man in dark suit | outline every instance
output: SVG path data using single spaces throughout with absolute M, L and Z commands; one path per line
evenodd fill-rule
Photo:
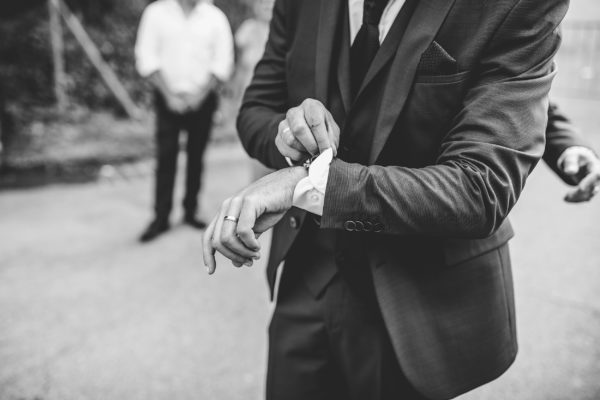
M 495 379 L 511 365 L 517 352 L 514 304 L 508 241 L 514 234 L 506 217 L 518 199 L 527 178 L 543 154 L 549 91 L 554 72 L 552 59 L 560 43 L 557 28 L 569 5 L 567 0 L 501 0 L 482 2 L 459 0 L 277 0 L 268 43 L 237 120 L 241 139 L 249 154 L 276 170 L 224 202 L 218 216 L 210 223 L 204 238 L 204 259 L 210 274 L 215 271 L 215 251 L 232 260 L 235 266 L 249 265 L 261 255 L 256 236 L 275 225 L 267 272 L 272 291 L 278 264 L 285 262 L 269 332 L 267 399 L 449 399 Z

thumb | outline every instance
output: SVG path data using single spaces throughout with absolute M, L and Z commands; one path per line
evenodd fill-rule
M 567 154 L 563 162 L 563 172 L 568 175 L 576 175 L 579 171 L 579 157 L 575 154 Z

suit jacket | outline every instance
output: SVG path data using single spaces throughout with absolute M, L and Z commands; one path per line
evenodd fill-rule
M 566 183 L 572 185 L 578 184 L 578 179 L 572 176 L 567 175 L 562 172 L 558 166 L 558 159 L 567 148 L 575 146 L 591 147 L 587 141 L 583 138 L 574 126 L 571 121 L 562 111 L 557 104 L 551 102 L 548 111 L 548 123 L 546 133 L 546 147 L 543 159 L 554 172 Z
M 331 165 L 320 228 L 365 235 L 364 251 L 373 275 L 377 298 L 401 367 L 412 384 L 430 399 L 452 398 L 499 376 L 513 361 L 517 351 L 512 281 L 506 243 L 514 235 L 506 218 L 523 189 L 526 179 L 544 153 L 544 135 L 548 114 L 548 94 L 554 74 L 552 59 L 559 46 L 558 26 L 568 8 L 568 0 L 418 0 L 402 37 L 393 37 L 391 30 L 368 72 L 356 100 L 349 99 L 345 86 L 340 87 L 348 115 L 361 115 L 361 105 L 369 102 L 370 87 L 384 75 L 386 80 L 374 122 L 366 162 L 359 164 L 337 158 Z M 248 153 L 273 169 L 288 166 L 274 144 L 277 127 L 288 109 L 311 97 L 328 104 L 328 89 L 332 76 L 333 54 L 339 54 L 335 26 L 344 0 L 276 0 L 267 48 L 247 91 L 238 119 L 239 136 Z M 280 264 L 294 241 L 306 213 L 294 208 L 275 228 L 269 266 Z M 352 128 L 344 125 L 342 135 Z

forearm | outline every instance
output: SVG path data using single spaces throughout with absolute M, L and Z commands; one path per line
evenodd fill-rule
M 523 170 L 512 177 L 501 169 L 491 168 L 469 160 L 457 160 L 419 169 L 400 167 L 364 166 L 336 160 L 331 164 L 321 228 L 348 229 L 348 221 L 361 222 L 363 227 L 380 227 L 374 230 L 385 234 L 443 236 L 478 238 L 489 236 L 500 226 L 515 203 L 528 173 L 526 165 L 535 165 L 536 157 L 525 157 L 521 166 Z

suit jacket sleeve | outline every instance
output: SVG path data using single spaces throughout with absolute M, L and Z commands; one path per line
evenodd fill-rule
M 279 169 L 289 167 L 284 158 L 279 152 L 275 145 L 275 140 L 280 122 L 285 119 L 285 113 L 289 108 L 287 104 L 286 63 L 286 55 L 288 47 L 288 37 L 289 23 L 286 19 L 290 14 L 286 8 L 285 0 L 277 0 L 274 7 L 269 36 L 263 57 L 256 67 L 254 77 L 244 96 L 243 103 L 238 116 L 237 125 L 241 141 L 248 154 L 257 159 L 269 168 Z
M 583 139 L 570 120 L 555 103 L 551 102 L 548 111 L 548 123 L 546 131 L 546 148 L 543 158 L 550 168 L 567 183 L 573 185 L 577 184 L 577 180 L 572 177 L 565 174 L 558 168 L 558 160 L 563 152 L 569 147 L 576 146 L 590 147 L 590 145 Z
M 395 166 L 366 166 L 335 160 L 331 165 L 321 223 L 322 228 L 344 229 L 346 221 L 359 221 L 381 224 L 384 233 L 429 235 L 474 238 L 490 236 L 500 226 L 517 200 L 528 176 L 544 153 L 548 103 L 547 97 L 554 74 L 553 57 L 559 46 L 557 27 L 566 12 L 568 0 L 519 0 L 512 8 L 483 50 L 477 66 L 472 70 L 471 81 L 460 110 L 454 117 L 453 126 L 441 141 L 439 155 L 434 165 L 418 169 Z

